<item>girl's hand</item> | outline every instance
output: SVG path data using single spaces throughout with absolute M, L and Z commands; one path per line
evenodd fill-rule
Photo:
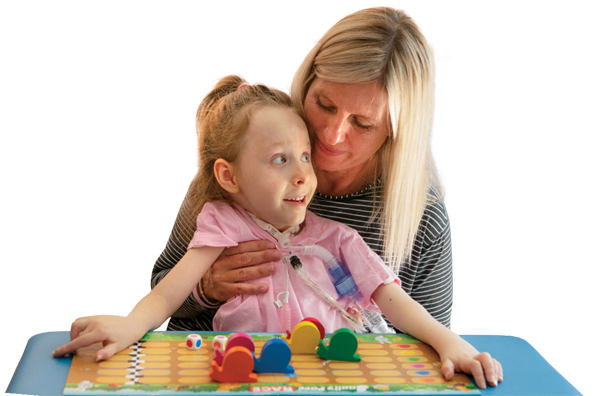
M 486 380 L 492 387 L 503 381 L 503 371 L 500 363 L 494 359 L 487 353 L 480 353 L 470 344 L 462 338 L 435 320 L 421 305 L 415 302 L 395 281 L 387 284 L 379 286 L 371 296 L 385 315 L 395 327 L 430 345 L 439 353 L 442 365 L 442 373 L 447 380 L 452 379 L 455 372 L 462 372 L 472 374 L 478 387 L 486 389 Z
M 82 347 L 86 347 L 95 343 L 102 342 L 103 346 L 95 355 L 95 361 L 105 360 L 111 357 L 116 353 L 128 347 L 138 340 L 145 334 L 144 330 L 140 329 L 129 318 L 118 316 L 94 316 L 77 319 L 71 326 L 70 336 L 71 342 L 56 349 L 52 354 L 56 357 L 61 357 Z
M 203 292 L 209 300 L 225 301 L 239 294 L 255 295 L 265 293 L 268 289 L 266 284 L 250 284 L 243 281 L 258 279 L 268 276 L 274 273 L 276 269 L 274 262 L 279 261 L 282 255 L 272 242 L 264 240 L 242 242 L 237 246 L 225 249 L 219 257 L 201 279 Z
M 501 364 L 487 352 L 480 353 L 472 346 L 461 338 L 457 336 L 461 341 L 454 343 L 451 347 L 443 349 L 440 353 L 442 368 L 442 374 L 447 380 L 451 380 L 456 372 L 460 372 L 472 374 L 478 387 L 484 389 L 486 388 L 486 378 L 488 384 L 493 387 L 496 387 L 498 383 L 503 381 L 503 372 Z

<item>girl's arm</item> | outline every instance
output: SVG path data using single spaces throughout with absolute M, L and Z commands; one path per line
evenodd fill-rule
M 109 358 L 141 338 L 146 332 L 157 328 L 179 307 L 193 289 L 204 274 L 224 249 L 219 247 L 201 247 L 203 248 L 190 249 L 164 279 L 147 295 L 139 302 L 127 317 L 113 316 L 99 316 L 80 318 L 73 323 L 71 329 L 71 342 L 58 348 L 52 353 L 56 358 L 72 352 L 79 348 L 99 342 L 103 342 L 103 348 L 98 351 L 95 356 L 96 361 Z
M 372 297 L 383 313 L 395 327 L 432 346 L 440 355 L 442 366 L 442 373 L 448 381 L 457 371 L 473 374 L 477 385 L 481 388 L 486 388 L 486 379 L 491 386 L 496 386 L 503 376 L 501 365 L 487 353 L 479 353 L 474 347 L 434 319 L 421 305 L 416 302 L 396 283 L 392 282 L 378 287 Z

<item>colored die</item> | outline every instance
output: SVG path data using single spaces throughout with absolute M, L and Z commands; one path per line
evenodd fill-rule
M 197 350 L 201 347 L 202 343 L 202 339 L 199 335 L 195 334 L 191 334 L 186 337 L 186 347 L 191 350 Z
M 213 338 L 212 345 L 213 349 L 217 350 L 218 349 L 222 351 L 225 351 L 225 347 L 227 342 L 227 337 L 222 335 L 218 335 Z

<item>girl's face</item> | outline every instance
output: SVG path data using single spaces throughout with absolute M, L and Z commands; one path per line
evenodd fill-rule
M 336 83 L 316 78 L 312 83 L 307 93 L 304 105 L 305 112 L 314 142 L 313 160 L 316 166 L 322 170 L 332 172 L 354 171 L 359 174 L 385 141 L 388 135 L 387 108 L 387 96 L 382 88 L 376 83 L 355 84 L 345 83 Z
M 246 133 L 246 140 L 240 156 L 234 167 L 240 192 L 232 195 L 235 202 L 260 219 L 269 223 L 281 231 L 304 222 L 307 206 L 314 194 L 317 182 L 311 162 L 311 145 L 305 123 L 293 109 L 281 107 L 263 107 L 256 110 L 251 117 L 249 127 Z

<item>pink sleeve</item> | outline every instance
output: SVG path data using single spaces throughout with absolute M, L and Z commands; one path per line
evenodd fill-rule
M 187 249 L 205 246 L 218 247 L 229 247 L 238 245 L 238 238 L 240 234 L 239 222 L 239 217 L 233 208 L 224 202 L 207 202 L 204 206 L 197 218 L 197 229 Z
M 384 263 L 380 257 L 369 247 L 355 230 L 348 230 L 349 232 L 343 237 L 340 246 L 341 257 L 348 267 L 359 289 L 367 301 L 371 301 L 371 295 L 380 285 L 395 282 L 400 285 L 400 280 Z

